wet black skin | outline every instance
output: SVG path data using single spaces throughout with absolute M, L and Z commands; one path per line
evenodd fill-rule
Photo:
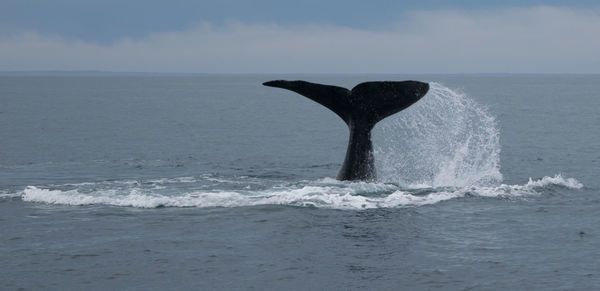
M 410 106 L 424 96 L 429 91 L 429 84 L 417 81 L 388 81 L 366 82 L 357 85 L 351 90 L 335 86 L 312 83 L 304 81 L 294 81 L 276 80 L 262 83 L 266 86 L 282 88 L 296 92 L 330 109 L 346 122 L 350 131 L 348 146 L 344 163 L 337 177 L 338 180 L 353 180 L 372 181 L 376 180 L 376 175 L 371 138 L 371 131 L 377 122 Z

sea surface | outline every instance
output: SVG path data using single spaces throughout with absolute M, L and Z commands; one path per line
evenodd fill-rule
M 600 75 L 99 75 L 6 75 L 0 76 L 0 290 L 402 290 L 598 290 L 600 285 Z M 431 89 L 425 97 L 411 107 L 379 123 L 372 132 L 378 178 L 376 183 L 335 181 L 344 157 L 349 133 L 344 122 L 326 108 L 292 92 L 260 85 L 271 79 L 301 79 L 351 88 L 362 81 L 412 79 L 430 82 Z

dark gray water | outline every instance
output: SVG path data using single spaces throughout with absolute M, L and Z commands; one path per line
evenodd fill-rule
M 600 76 L 322 76 L 2 76 L 0 84 L 0 289 L 135 289 L 294 289 L 376 289 L 381 290 L 478 289 L 598 289 L 600 283 Z M 300 79 L 351 87 L 362 81 L 415 79 L 432 82 L 430 93 L 412 107 L 380 123 L 373 132 L 379 181 L 371 184 L 334 181 L 345 153 L 347 130 L 343 122 L 325 108 L 291 92 L 260 86 L 262 82 L 275 78 Z

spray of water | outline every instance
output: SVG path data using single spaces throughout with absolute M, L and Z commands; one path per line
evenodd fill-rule
M 432 82 L 428 94 L 418 102 L 406 110 L 379 123 L 373 131 L 375 150 L 375 157 L 380 181 L 396 183 L 406 186 L 422 185 L 428 187 L 442 187 L 446 186 L 461 187 L 473 185 L 484 186 L 497 184 L 502 181 L 499 157 L 500 152 L 499 135 L 495 119 L 486 108 L 472 100 L 465 94 L 456 92 L 438 83 Z

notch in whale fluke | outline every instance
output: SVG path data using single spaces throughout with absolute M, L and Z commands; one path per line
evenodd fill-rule
M 336 86 L 319 84 L 302 81 L 273 80 L 262 84 L 266 86 L 282 88 L 296 92 L 330 109 L 346 122 L 350 131 L 350 136 L 344 164 L 337 177 L 340 180 L 364 180 L 371 181 L 376 179 L 371 138 L 371 131 L 375 124 L 387 117 L 405 109 L 416 102 L 428 92 L 430 84 L 417 81 L 381 81 L 360 83 L 351 90 Z

